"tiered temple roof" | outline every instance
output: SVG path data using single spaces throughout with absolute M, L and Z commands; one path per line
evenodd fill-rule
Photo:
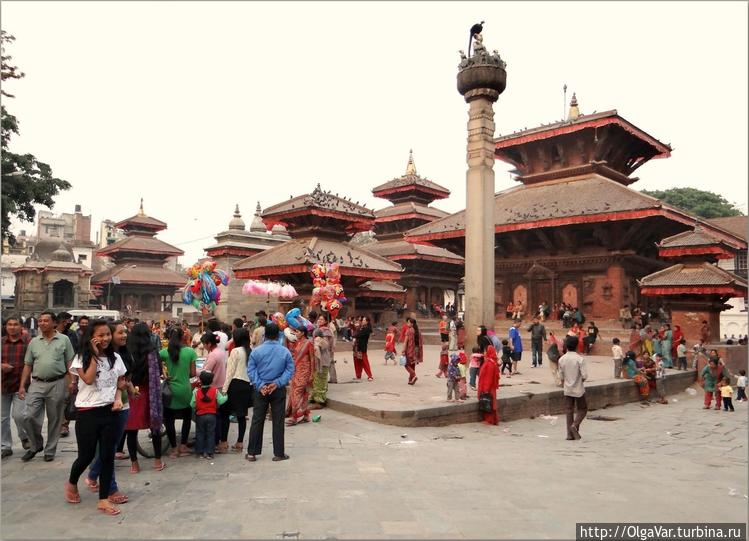
M 286 224 L 292 240 L 240 261 L 233 267 L 234 275 L 241 279 L 252 278 L 280 279 L 301 286 L 312 285 L 308 274 L 313 263 L 340 263 L 342 280 L 351 286 L 360 284 L 368 280 L 394 280 L 398 278 L 402 269 L 399 265 L 366 249 L 351 245 L 347 241 L 355 232 L 371 230 L 375 216 L 371 210 L 362 205 L 322 190 L 319 184 L 312 193 L 295 197 L 266 209 L 261 216 L 266 224 Z
M 722 297 L 745 297 L 747 292 L 747 282 L 734 274 L 728 272 L 708 262 L 690 264 L 680 263 L 644 277 L 639 282 L 642 294 L 648 296 L 679 295 L 718 295 Z
M 735 257 L 736 250 L 745 247 L 739 242 L 722 239 L 704 229 L 702 225 L 696 224 L 693 230 L 686 231 L 663 239 L 658 245 L 659 257 L 668 258 L 698 256 L 711 259 L 729 259 Z

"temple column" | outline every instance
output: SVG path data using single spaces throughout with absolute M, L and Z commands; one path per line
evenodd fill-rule
M 476 38 L 474 55 L 470 58 L 464 58 L 459 67 L 458 80 L 458 89 L 469 105 L 467 149 L 466 197 L 465 278 L 465 319 L 467 336 L 473 337 L 477 326 L 483 325 L 490 329 L 494 328 L 494 299 L 495 276 L 494 245 L 495 236 L 494 227 L 494 153 L 495 147 L 493 139 L 495 130 L 493 104 L 505 88 L 506 75 L 503 63 L 498 55 L 487 54 L 480 33 Z M 465 347 L 469 348 L 473 346 L 470 339 Z
M 54 284 L 52 283 L 48 283 L 47 286 L 47 308 L 52 308 L 54 305 L 54 290 L 53 292 Z

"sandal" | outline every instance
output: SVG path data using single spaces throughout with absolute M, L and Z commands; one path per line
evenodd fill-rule
M 140 467 L 137 461 L 133 461 L 132 463 L 131 461 L 130 473 L 132 474 L 136 474 L 140 472 Z
M 115 460 L 124 460 L 129 458 L 130 457 L 123 452 L 116 452 L 115 455 Z
M 91 492 L 98 492 L 99 488 L 98 482 L 95 480 L 91 480 L 90 478 L 86 477 L 85 479 L 84 477 L 84 482 Z
M 246 460 L 252 462 L 258 461 L 255 455 L 246 454 L 245 457 Z
M 239 443 L 239 442 L 230 447 L 233 452 L 241 452 L 243 449 L 243 443 Z
M 285 426 L 289 427 L 294 426 L 298 424 L 298 421 L 288 420 L 290 421 L 286 421 Z
M 297 422 L 298 423 L 308 423 L 310 422 L 310 418 L 308 417 L 304 417 Z
M 281 456 L 274 456 L 272 459 L 272 461 L 280 461 L 287 460 L 291 457 L 285 454 Z
M 67 502 L 73 504 L 77 504 L 81 502 L 80 495 L 76 486 L 71 484 L 68 480 L 65 483 L 65 498 Z
M 174 450 L 170 452 L 168 456 L 173 459 L 177 459 L 179 455 L 177 451 L 175 450 Z
M 167 467 L 165 463 L 164 462 L 160 462 L 159 465 L 154 465 L 154 470 L 157 471 L 161 471 L 163 470 Z
M 123 504 L 128 502 L 129 501 L 128 497 L 124 494 L 120 492 L 116 492 L 114 493 L 109 495 L 108 500 L 110 502 L 114 504 Z
M 109 505 L 101 506 L 97 505 L 97 510 L 103 513 L 111 516 L 115 516 L 120 514 L 121 512 L 119 509 L 111 505 Z

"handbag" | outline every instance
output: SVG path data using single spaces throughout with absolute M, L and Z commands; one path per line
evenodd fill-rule
M 168 379 L 164 379 L 161 384 L 162 402 L 163 407 L 169 407 L 171 403 L 173 395 Z
M 407 362 L 407 359 L 405 355 L 401 355 L 399 359 L 399 365 L 402 366 L 406 366 Z
M 492 397 L 490 393 L 484 392 L 479 395 L 479 411 L 489 413 L 493 411 L 492 404 Z
M 77 418 L 77 408 L 75 404 L 75 400 L 78 393 L 75 393 L 70 395 L 69 399 L 64 412 L 64 416 L 65 420 L 70 421 L 75 421 Z

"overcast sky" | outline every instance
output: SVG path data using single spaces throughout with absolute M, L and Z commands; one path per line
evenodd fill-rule
M 146 213 L 167 222 L 170 228 L 159 237 L 186 250 L 182 264 L 191 265 L 227 224 L 238 202 L 248 225 L 258 199 L 263 207 L 312 190 L 316 183 L 378 209 L 390 203 L 372 198 L 371 188 L 404 173 L 410 147 L 420 174 L 451 189 L 452 197 L 435 205 L 451 213 L 464 208 L 467 106 L 455 88 L 459 49 L 467 49 L 469 26 L 484 19 L 484 44 L 498 50 L 507 63 L 508 87 L 495 106 L 497 135 L 558 120 L 565 114 L 562 86 L 576 92 L 582 113 L 615 109 L 626 119 L 674 148 L 671 159 L 656 160 L 638 169 L 637 190 L 689 186 L 713 190 L 747 210 L 747 2 L 526 3 L 380 2 L 283 3 L 239 2 L 4 2 L 1 27 L 18 38 L 8 51 L 27 76 L 6 86 L 17 98 L 5 100 L 6 108 L 20 120 L 21 135 L 10 143 L 14 152 L 32 152 L 73 186 L 58 197 L 55 212 L 71 212 L 76 203 L 93 216 L 93 231 L 104 218 L 119 220 L 134 214 L 143 196 Z M 503 162 L 496 162 L 496 190 L 514 185 Z

